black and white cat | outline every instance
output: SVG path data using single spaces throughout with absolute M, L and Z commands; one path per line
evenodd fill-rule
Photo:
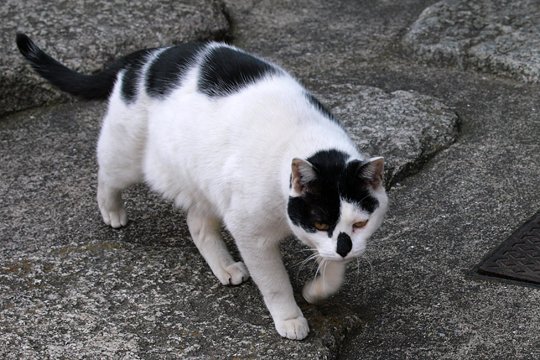
M 326 108 L 282 68 L 226 44 L 212 42 L 142 50 L 122 58 L 97 75 L 83 75 L 68 69 L 41 51 L 26 35 L 17 34 L 17 44 L 21 52 L 39 74 L 63 91 L 85 98 L 109 98 L 109 103 L 97 146 L 97 155 L 99 166 L 97 199 L 104 222 L 116 228 L 127 224 L 127 218 L 121 194 L 130 185 L 143 182 L 187 212 L 187 223 L 194 242 L 221 284 L 236 285 L 252 277 L 260 290 L 280 335 L 292 339 L 304 339 L 309 331 L 308 323 L 294 300 L 292 288 L 280 254 L 279 241 L 292 234 L 313 250 L 318 261 L 323 263 L 321 275 L 304 285 L 303 296 L 309 302 L 315 302 L 334 294 L 342 284 L 347 262 L 363 254 L 368 237 L 379 227 L 387 208 L 388 199 L 383 184 L 383 159 L 379 157 L 368 159 L 361 155 L 338 122 Z M 245 263 L 233 260 L 220 236 L 221 223 L 230 231 Z

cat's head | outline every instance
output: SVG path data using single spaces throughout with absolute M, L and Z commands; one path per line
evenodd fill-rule
M 335 150 L 326 150 L 319 152 L 305 160 L 296 158 L 292 160 L 290 191 L 287 211 L 290 225 L 295 235 L 312 249 L 316 249 L 320 257 L 330 260 L 349 260 L 359 256 L 365 251 L 367 239 L 380 226 L 387 208 L 388 200 L 383 184 L 384 159 L 379 157 L 363 161 L 352 159 L 345 153 Z

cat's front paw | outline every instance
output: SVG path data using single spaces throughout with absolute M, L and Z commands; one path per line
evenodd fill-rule
M 332 287 L 331 284 L 325 284 L 321 278 L 317 278 L 317 279 L 307 282 L 302 291 L 302 295 L 307 302 L 311 304 L 315 304 L 320 302 L 326 299 L 331 296 L 337 291 L 338 287 Z
M 283 337 L 296 340 L 300 340 L 305 339 L 309 332 L 309 327 L 307 321 L 304 316 L 301 316 L 291 319 L 276 322 L 275 325 L 277 332 Z
M 218 278 L 223 285 L 238 285 L 248 280 L 250 276 L 248 270 L 243 262 L 236 262 L 232 264 L 225 267 L 222 272 L 218 276 Z
M 324 291 L 324 287 L 320 278 L 307 282 L 302 290 L 302 294 L 304 298 L 308 303 L 313 304 L 317 303 L 327 298 L 331 294 L 326 291 Z

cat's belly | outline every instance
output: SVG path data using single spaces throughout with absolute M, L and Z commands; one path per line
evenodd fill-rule
M 143 163 L 143 170 L 145 180 L 152 190 L 161 194 L 164 198 L 173 202 L 178 207 L 184 210 L 195 209 L 207 214 L 222 217 L 227 206 L 228 192 L 223 186 L 218 187 L 212 183 L 212 178 L 217 178 L 211 171 L 205 170 L 201 160 L 193 150 L 189 152 L 184 149 L 171 149 L 159 139 L 150 136 L 147 146 Z
M 187 210 L 194 206 L 207 208 L 211 206 L 203 191 L 197 185 L 190 175 L 187 173 L 187 169 L 176 168 L 172 162 L 162 158 L 157 151 L 150 148 L 146 154 L 144 164 L 144 172 L 145 180 L 151 189 L 159 193 L 166 199 L 174 202 L 177 207 Z

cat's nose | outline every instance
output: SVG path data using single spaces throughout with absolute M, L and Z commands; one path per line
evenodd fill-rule
M 349 253 L 352 248 L 352 241 L 349 235 L 343 232 L 338 235 L 336 252 L 343 257 L 345 257 Z

